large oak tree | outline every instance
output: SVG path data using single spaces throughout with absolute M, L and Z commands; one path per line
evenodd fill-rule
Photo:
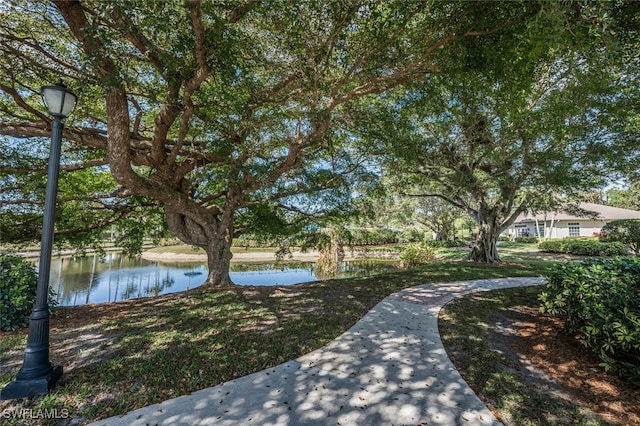
M 47 137 L 51 121 L 38 105 L 38 88 L 62 78 L 80 97 L 80 104 L 65 127 L 65 154 L 73 152 L 79 162 L 68 167 L 88 167 L 90 162 L 106 165 L 118 187 L 113 197 L 138 196 L 162 205 L 169 230 L 183 242 L 204 248 L 208 257 L 209 274 L 206 283 L 217 286 L 231 284 L 228 271 L 233 237 L 242 231 L 243 218 L 277 215 L 285 221 L 292 215 L 320 216 L 345 205 L 352 193 L 351 186 L 367 175 L 366 154 L 351 147 L 351 116 L 343 114 L 349 105 L 426 75 L 442 73 L 457 65 L 459 44 L 469 38 L 479 38 L 535 16 L 541 9 L 536 3 L 409 1 L 300 2 L 282 1 L 213 2 L 192 0 L 141 1 L 10 1 L 0 8 L 0 134 L 13 137 Z
M 376 117 L 369 126 L 361 128 L 365 139 L 380 141 L 385 156 L 386 170 L 403 184 L 406 192 L 414 196 L 437 197 L 465 211 L 476 221 L 479 232 L 468 260 L 484 262 L 500 261 L 496 243 L 499 235 L 525 210 L 535 210 L 546 194 L 586 190 L 602 185 L 618 171 L 628 170 L 631 164 L 638 165 L 637 131 L 630 125 L 637 116 L 639 76 L 637 53 L 640 48 L 637 25 L 626 27 L 627 22 L 638 22 L 638 8 L 623 3 L 620 9 L 596 10 L 576 3 L 572 9 L 580 19 L 558 19 L 558 26 L 545 33 L 534 29 L 541 22 L 524 22 L 507 37 L 498 33 L 491 41 L 469 40 L 466 61 L 456 72 L 431 76 L 415 83 L 395 96 L 367 106 L 369 115 Z

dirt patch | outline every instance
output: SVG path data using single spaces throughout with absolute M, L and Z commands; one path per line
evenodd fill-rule
M 608 423 L 616 425 L 640 425 L 640 389 L 624 381 L 618 376 L 604 372 L 598 365 L 600 361 L 595 355 L 587 351 L 574 336 L 565 333 L 562 321 L 539 312 L 535 307 L 519 307 L 517 311 L 513 309 L 504 311 L 494 317 L 495 321 L 491 330 L 489 339 L 491 347 L 500 351 L 522 367 L 519 373 L 525 380 L 541 392 L 552 393 L 567 401 L 589 410 Z

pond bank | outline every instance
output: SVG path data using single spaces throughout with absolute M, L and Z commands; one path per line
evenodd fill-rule
M 159 262 L 206 262 L 207 258 L 206 254 L 200 253 L 176 253 L 168 251 L 161 252 L 155 251 L 146 251 L 141 254 L 142 259 Z M 276 261 L 275 252 L 256 252 L 246 251 L 248 252 L 233 253 L 232 262 L 248 262 L 271 261 Z M 285 256 L 284 260 L 316 261 L 319 255 L 317 251 L 302 252 L 296 251 L 291 256 Z
M 144 260 L 159 262 L 207 262 L 206 254 L 201 251 L 184 252 L 180 246 L 179 246 L 155 247 L 142 253 L 141 256 Z M 356 247 L 349 249 L 345 248 L 344 253 L 344 257 L 340 257 L 340 261 L 350 261 L 368 259 L 399 259 L 399 250 L 383 250 L 377 249 L 373 250 L 369 247 Z M 233 251 L 231 262 L 263 262 L 276 261 L 275 250 L 249 250 L 235 249 L 239 251 Z M 315 262 L 319 259 L 319 251 L 315 250 L 311 250 L 303 252 L 299 250 L 295 250 L 281 260 L 285 262 L 290 261 Z

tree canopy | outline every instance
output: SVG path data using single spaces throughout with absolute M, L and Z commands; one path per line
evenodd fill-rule
M 367 126 L 388 127 L 389 119 L 373 122 L 380 114 L 368 115 L 370 105 L 386 104 L 394 96 L 391 91 L 406 86 L 406 109 L 415 113 L 426 87 L 440 96 L 442 117 L 470 131 L 492 132 L 487 119 L 497 116 L 512 139 L 520 136 L 506 122 L 534 122 L 536 111 L 513 115 L 519 105 L 533 100 L 522 92 L 566 81 L 559 76 L 575 64 L 579 73 L 588 73 L 578 57 L 566 53 L 534 70 L 541 87 L 529 83 L 518 54 L 540 55 L 550 49 L 545 36 L 558 47 L 568 33 L 598 49 L 603 31 L 619 31 L 618 41 L 631 36 L 605 14 L 610 9 L 629 20 L 623 6 L 605 7 L 570 3 L 526 2 L 359 1 L 287 2 L 232 2 L 111 0 L 9 2 L 0 7 L 0 133 L 10 147 L 17 138 L 48 137 L 51 119 L 39 107 L 39 87 L 61 79 L 79 95 L 79 105 L 65 126 L 63 164 L 70 172 L 87 174 L 96 185 L 79 188 L 100 212 L 84 227 L 99 227 L 139 213 L 141 206 L 161 206 L 168 230 L 185 243 L 203 247 L 208 254 L 209 285 L 227 285 L 232 238 L 250 230 L 271 231 L 350 211 L 352 197 L 376 182 L 370 155 L 378 146 L 356 136 Z M 26 191 L 25 181 L 17 178 L 23 154 L 42 160 L 29 149 L 16 151 L 21 158 L 1 169 L 3 180 L 16 180 L 16 191 Z M 417 142 L 410 152 L 419 152 L 421 133 L 434 131 L 409 119 L 400 140 Z M 495 67 L 494 76 L 513 71 L 521 81 L 494 84 L 484 71 Z M 501 149 L 516 151 L 527 143 L 527 135 L 516 147 L 473 148 L 474 155 L 496 156 Z M 569 110 L 555 115 L 556 125 L 570 116 L 571 106 L 545 96 L 547 102 Z M 478 78 L 477 90 L 448 80 L 448 75 L 466 75 L 467 84 Z M 471 101 L 464 111 L 449 94 Z M 573 111 L 583 124 L 595 117 Z M 479 101 L 486 93 L 496 98 L 485 106 Z M 566 80 L 578 90 L 578 75 Z M 552 91 L 566 101 L 566 89 Z M 551 142 L 537 139 L 534 144 L 547 144 L 555 155 Z M 483 108 L 498 107 L 487 118 Z M 505 108 L 512 116 L 501 117 Z M 434 123 L 442 131 L 447 125 Z
M 364 129 L 363 137 L 381 141 L 389 172 L 405 183 L 407 193 L 414 196 L 437 197 L 467 212 L 478 224 L 478 236 L 469 258 L 476 261 L 491 262 L 499 260 L 496 245 L 497 237 L 525 210 L 535 210 L 545 194 L 589 189 L 604 185 L 610 177 L 628 167 L 627 161 L 638 162 L 638 146 L 627 142 L 632 134 L 627 123 L 633 120 L 638 99 L 638 62 L 629 61 L 627 49 L 608 44 L 617 41 L 593 36 L 590 32 L 615 34 L 612 21 L 607 26 L 595 21 L 575 26 L 576 32 L 585 34 L 541 42 L 542 32 L 531 32 L 538 23 L 526 22 L 509 37 L 502 37 L 489 44 L 471 39 L 474 53 L 469 64 L 458 71 L 436 75 L 403 88 L 392 102 L 385 102 L 368 107 L 378 122 L 387 122 L 386 126 L 375 125 Z
M 298 216 L 317 217 L 346 208 L 354 187 L 367 181 L 366 154 L 351 147 L 348 129 L 352 119 L 344 110 L 348 104 L 385 91 L 429 73 L 443 72 L 458 61 L 456 45 L 462 40 L 494 33 L 517 19 L 524 19 L 538 9 L 534 4 L 479 2 L 472 8 L 456 2 L 392 1 L 330 2 L 268 2 L 126 1 L 102 2 L 98 1 L 10 2 L 0 11 L 2 93 L 0 134 L 16 137 L 48 136 L 50 119 L 38 108 L 38 87 L 62 77 L 81 99 L 63 134 L 68 144 L 65 153 L 74 152 L 79 163 L 98 162 L 106 164 L 118 187 L 118 197 L 138 196 L 162 205 L 169 230 L 184 242 L 205 248 L 209 257 L 209 284 L 227 285 L 231 241 L 246 222 L 236 218 L 266 218 L 268 212 L 290 222 Z

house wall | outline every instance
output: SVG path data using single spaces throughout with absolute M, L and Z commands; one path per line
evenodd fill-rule
M 584 237 L 598 236 L 605 222 L 600 220 L 580 219 L 577 220 L 564 220 L 554 221 L 553 228 L 550 228 L 551 224 L 549 220 L 545 222 L 541 221 L 537 222 L 541 229 L 544 224 L 544 230 L 545 234 L 539 236 L 550 238 L 564 238 L 570 236 L 570 224 L 578 223 L 579 236 Z M 508 230 L 508 235 L 515 236 L 520 236 L 524 235 L 533 236 L 538 236 L 535 231 L 536 222 L 527 222 L 512 225 Z

